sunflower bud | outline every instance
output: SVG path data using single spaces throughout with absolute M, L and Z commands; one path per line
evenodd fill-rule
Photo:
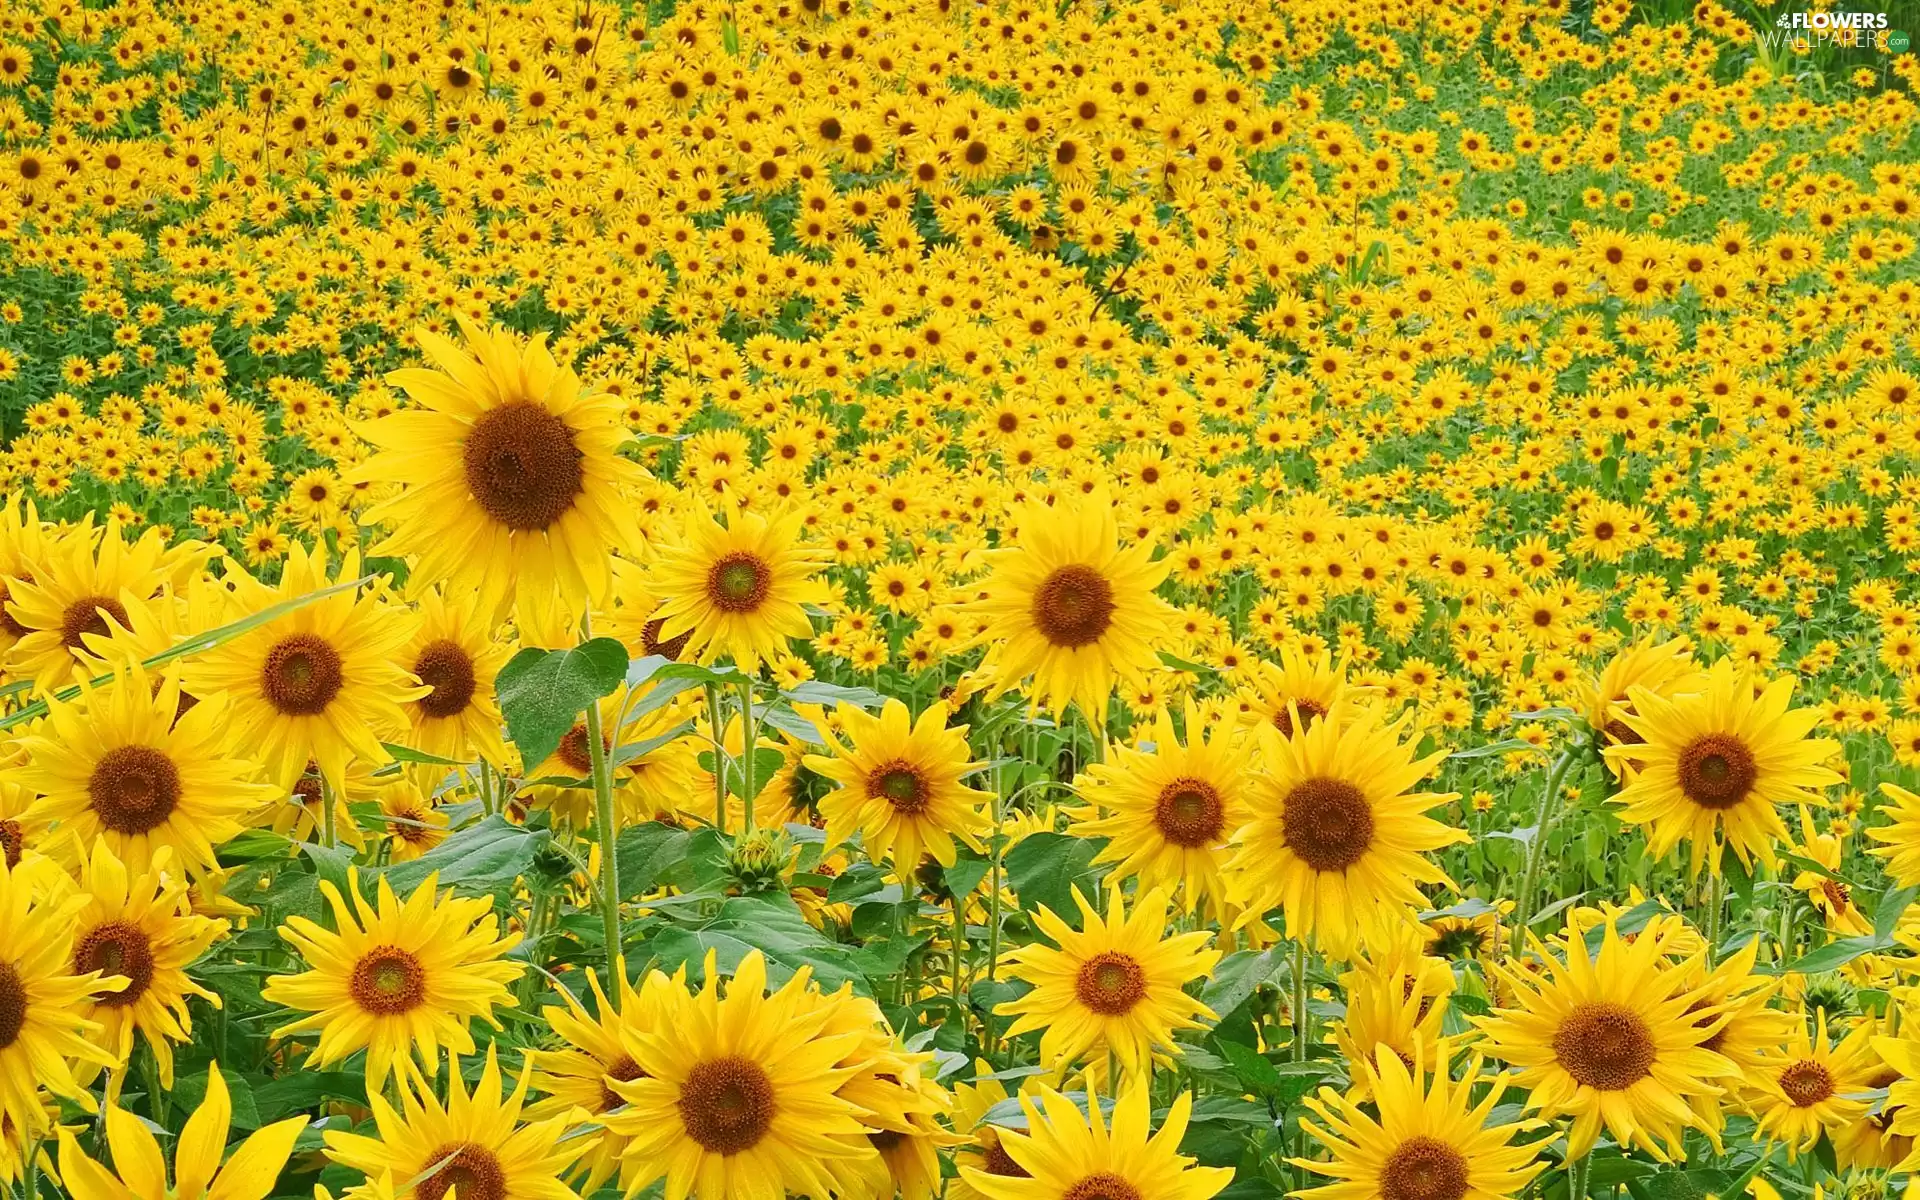
M 749 893 L 777 890 L 784 887 L 783 875 L 792 862 L 795 848 L 784 831 L 755 829 L 736 840 L 728 858 L 727 873 L 730 891 Z

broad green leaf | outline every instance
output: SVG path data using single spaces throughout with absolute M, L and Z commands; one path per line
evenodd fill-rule
M 1044 905 L 1075 929 L 1081 925 L 1080 911 L 1071 896 L 1076 886 L 1089 901 L 1099 905 L 1098 891 L 1105 869 L 1092 866 L 1092 860 L 1106 844 L 1105 839 L 1076 837 L 1055 832 L 1041 832 L 1028 835 L 1008 852 L 1004 860 L 1008 883 L 1018 898 L 1023 912 Z
M 625 647 L 613 638 L 596 638 L 574 648 L 562 650 L 522 649 L 499 672 L 495 682 L 508 732 L 529 768 L 549 758 L 589 705 L 612 692 L 623 682 L 628 663 Z
M 868 709 L 881 708 L 887 698 L 870 688 L 841 686 L 810 680 L 780 692 L 781 697 L 792 703 L 808 703 L 824 705 L 851 705 Z
M 1284 953 L 1270 949 L 1260 951 L 1244 950 L 1228 955 L 1218 963 L 1211 978 L 1203 986 L 1199 999 L 1217 1015 L 1224 1017 L 1240 1007 L 1261 983 L 1267 982 L 1285 963 Z
M 670 927 L 655 935 L 647 944 L 658 968 L 669 973 L 685 963 L 691 977 L 701 975 L 708 951 L 715 953 L 717 970 L 731 976 L 749 952 L 759 949 L 767 960 L 770 986 L 781 986 L 802 968 L 809 968 L 823 990 L 832 991 L 849 982 L 864 995 L 869 990 L 865 976 L 850 966 L 846 947 L 835 943 L 810 924 L 786 895 L 729 898 L 713 917 L 693 927 Z
M 533 866 L 536 857 L 550 836 L 547 831 L 514 825 L 498 814 L 454 833 L 419 858 L 388 867 L 384 875 L 397 894 L 404 896 L 419 886 L 430 873 L 438 872 L 438 886 L 451 887 L 463 895 L 501 894 L 509 891 L 516 880 Z

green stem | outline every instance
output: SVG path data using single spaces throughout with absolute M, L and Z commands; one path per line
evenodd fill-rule
M 965 908 L 965 897 L 950 893 L 953 910 L 953 918 L 951 966 L 952 971 L 951 994 L 956 1007 L 964 1016 L 964 1007 L 961 1002 L 962 984 L 963 953 L 966 937 Z
M 320 776 L 320 786 L 322 811 L 320 817 L 322 844 L 329 849 L 337 846 L 337 834 L 334 810 L 334 795 L 330 784 L 323 773 Z
M 1303 939 L 1295 944 L 1292 987 L 1292 1010 L 1291 1014 L 1293 1043 L 1291 1050 L 1291 1059 L 1296 1062 L 1304 1062 L 1307 1057 L 1308 1039 L 1310 1035 L 1310 1022 L 1307 1005 L 1308 986 L 1307 981 L 1307 948 Z
M 596 699 L 588 704 L 586 710 L 586 730 L 595 799 L 596 832 L 600 847 L 600 893 L 608 979 L 609 997 L 617 1011 L 623 991 L 624 969 L 622 958 L 619 912 L 620 895 L 616 849 L 618 818 L 607 751 L 603 737 L 598 703 Z
M 753 705 L 754 689 L 752 676 L 742 676 L 740 701 L 743 730 L 743 753 L 740 764 L 743 798 L 743 828 L 740 835 L 743 839 L 751 834 L 755 827 L 755 755 L 757 736 Z
M 1592 1155 L 1590 1151 L 1579 1156 L 1571 1165 L 1569 1171 L 1569 1181 L 1568 1200 L 1586 1200 L 1588 1193 Z
M 1710 873 L 1707 882 L 1705 933 L 1709 965 L 1717 960 L 1718 949 L 1721 938 L 1724 903 L 1725 882 L 1723 874 L 1717 871 Z
M 1583 747 L 1577 743 L 1564 750 L 1550 769 L 1539 803 L 1533 838 L 1528 847 L 1523 875 L 1516 899 L 1515 920 L 1510 943 L 1510 953 L 1516 956 L 1522 951 L 1533 913 L 1533 895 L 1552 823 L 1560 808 L 1559 795 L 1567 773 L 1583 752 Z
M 724 835 L 727 828 L 726 811 L 727 805 L 726 760 L 722 706 L 718 686 L 710 683 L 707 687 L 708 713 L 712 743 L 713 771 L 715 794 L 715 828 Z

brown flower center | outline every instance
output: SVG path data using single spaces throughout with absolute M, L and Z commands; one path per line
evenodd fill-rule
M 1710 810 L 1723 810 L 1736 806 L 1746 799 L 1758 777 L 1758 765 L 1752 751 L 1735 736 L 1717 733 L 1704 735 L 1689 743 L 1681 753 L 1677 762 L 1680 790 L 1695 803 Z
M 120 834 L 138 834 L 147 832 L 167 822 L 181 798 L 181 779 L 176 765 L 161 751 L 142 746 L 121 746 L 108 751 L 97 761 L 88 783 L 90 806 L 101 826 Z
M 1135 959 L 1123 953 L 1109 951 L 1095 955 L 1082 965 L 1076 979 L 1076 994 L 1083 1005 L 1097 1014 L 1108 1016 L 1127 1014 L 1147 993 L 1147 982 L 1143 969 Z
M 1327 707 L 1314 700 L 1297 697 L 1287 697 L 1282 700 L 1272 718 L 1272 723 L 1284 738 L 1291 738 L 1296 734 L 1293 718 L 1295 712 L 1300 718 L 1300 732 L 1309 728 L 1314 721 L 1326 715 Z M 1290 702 L 1293 712 L 1288 711 Z
M 1564 1019 L 1551 1040 L 1558 1062 L 1577 1082 L 1602 1091 L 1622 1091 L 1648 1075 L 1656 1056 L 1655 1044 L 1646 1022 L 1629 1008 L 1610 1002 L 1591 1002 L 1580 1005 Z
M 514 531 L 545 531 L 569 511 L 584 488 L 583 454 L 564 420 L 535 403 L 517 402 L 489 410 L 473 426 L 462 449 L 465 475 L 470 493 L 490 518 Z
M 710 602 L 721 611 L 735 614 L 756 612 L 767 599 L 772 583 L 772 569 L 758 556 L 748 552 L 733 552 L 722 557 L 710 567 L 707 579 L 707 591 Z
M 506 1173 L 498 1158 L 491 1151 L 472 1143 L 457 1143 L 441 1146 L 426 1157 L 426 1165 L 446 1163 L 414 1188 L 415 1200 L 442 1200 L 450 1192 L 455 1192 L 459 1200 L 505 1200 L 508 1192 Z
M 1083 565 L 1069 565 L 1055 570 L 1037 589 L 1032 603 L 1031 618 L 1039 631 L 1053 646 L 1075 648 L 1096 642 L 1111 626 L 1116 606 L 1112 586 L 1096 569 Z
M 556 752 L 557 756 L 563 763 L 582 777 L 589 775 L 592 769 L 591 749 L 585 723 L 577 724 L 564 735 Z M 610 740 L 603 735 L 603 750 L 611 750 Z
M 931 799 L 931 789 L 919 768 L 904 760 L 893 760 L 872 771 L 868 777 L 867 788 L 870 797 L 887 801 L 898 813 L 911 816 L 924 812 Z
M 354 965 L 349 982 L 349 993 L 360 1008 L 377 1016 L 391 1016 L 406 1013 L 424 1003 L 426 986 L 424 969 L 415 954 L 395 946 L 380 946 L 364 954 Z
M 261 685 L 267 699 L 279 713 L 290 716 L 311 716 L 323 713 L 344 685 L 343 664 L 338 651 L 318 635 L 298 632 L 281 639 L 269 651 L 262 669 Z
M 443 719 L 458 716 L 468 708 L 478 687 L 473 659 L 465 650 L 451 640 L 442 639 L 431 643 L 422 649 L 414 663 L 413 670 L 423 684 L 432 688 L 431 692 L 416 702 L 429 717 Z
M 1781 1074 L 1779 1084 L 1783 1093 L 1797 1107 L 1810 1107 L 1828 1099 L 1835 1093 L 1835 1084 L 1831 1073 L 1822 1063 L 1811 1060 L 1802 1060 L 1789 1065 Z
M 25 1025 L 29 1006 L 29 997 L 18 970 L 12 963 L 0 963 L 0 1051 L 11 1047 L 19 1037 Z
M 1282 815 L 1282 831 L 1286 846 L 1317 872 L 1341 872 L 1359 861 L 1371 846 L 1375 832 L 1371 806 L 1361 789 L 1347 781 L 1330 778 L 1310 778 L 1295 785 L 1285 798 Z
M 0 631 L 16 639 L 26 636 L 31 631 L 21 624 L 13 615 L 10 600 L 10 592 L 7 580 L 0 580 Z M 32 583 L 31 575 L 23 575 L 12 578 L 22 582 Z
M 1064 1193 L 1063 1200 L 1142 1200 L 1142 1195 L 1136 1187 L 1120 1175 L 1109 1172 L 1100 1172 L 1085 1177 L 1077 1182 Z
M 678 1107 L 687 1135 L 709 1152 L 725 1155 L 738 1154 L 758 1144 L 768 1131 L 775 1114 L 775 1096 L 771 1082 L 762 1067 L 746 1058 L 730 1057 L 698 1063 L 690 1072 L 681 1089 Z
M 661 640 L 660 635 L 665 623 L 664 618 L 656 618 L 644 623 L 641 636 L 641 648 L 644 655 L 655 655 L 676 661 L 692 635 L 691 629 L 671 639 Z
M 998 1134 L 990 1128 L 981 1132 L 983 1147 L 984 1170 L 991 1175 L 1010 1178 L 1031 1178 L 1031 1174 L 1012 1158 L 1000 1141 Z
M 1820 887 L 1831 909 L 1836 913 L 1844 912 L 1850 904 L 1850 889 L 1848 885 L 1838 880 L 1822 879 Z
M 109 636 L 110 628 L 102 612 L 109 615 L 124 628 L 129 622 L 127 611 L 117 600 L 104 596 L 89 596 L 73 602 L 62 612 L 61 641 L 66 647 L 78 649 L 85 647 L 81 635 L 88 634 L 103 637 Z
M 1162 789 L 1156 802 L 1154 818 L 1158 830 L 1169 843 L 1186 848 L 1196 848 L 1214 844 L 1221 834 L 1225 815 L 1223 802 L 1218 790 L 1205 781 L 1192 778 L 1180 778 L 1169 783 Z
M 0 851 L 4 852 L 5 865 L 10 869 L 19 865 L 24 851 L 24 834 L 18 820 L 0 820 Z
M 629 1056 L 623 1055 L 605 1068 L 601 1088 L 601 1111 L 609 1111 L 628 1102 L 608 1084 L 607 1080 L 627 1082 L 646 1077 L 646 1072 Z
M 1389 1155 L 1381 1171 L 1380 1188 L 1382 1200 L 1460 1200 L 1469 1190 L 1469 1165 L 1460 1152 L 1439 1139 L 1425 1136 L 1414 1136 L 1400 1143 Z
M 147 934 L 135 925 L 114 920 L 89 931 L 80 941 L 74 954 L 74 970 L 77 975 L 97 971 L 104 975 L 125 977 L 128 985 L 120 991 L 104 993 L 95 1002 L 104 1007 L 123 1007 L 132 1005 L 143 996 L 151 985 L 155 971 L 151 942 Z

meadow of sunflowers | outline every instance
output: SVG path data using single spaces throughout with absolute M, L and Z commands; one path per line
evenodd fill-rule
M 1781 44 L 1794 0 L 650 0 L 4 0 L 0 28 L 0 1185 L 23 1200 L 784 1200 L 1880 1200 L 1920 1164 L 1920 728 L 1920 112 L 1900 9 L 1862 46 Z

